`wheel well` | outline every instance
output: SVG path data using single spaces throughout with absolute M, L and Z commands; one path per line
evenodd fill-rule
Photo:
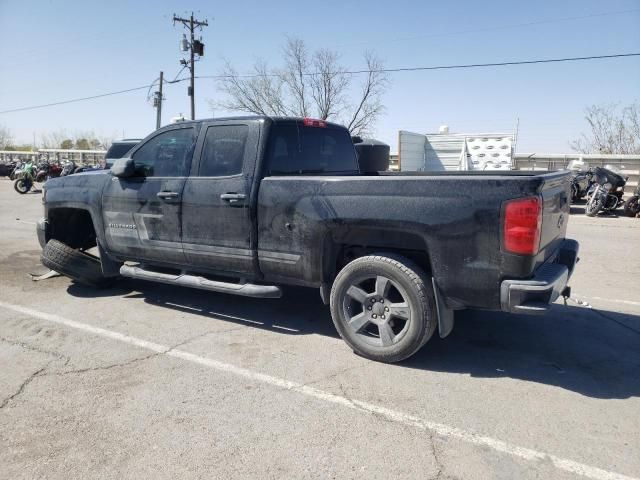
M 72 208 L 58 208 L 48 212 L 48 221 L 49 239 L 55 239 L 73 248 L 78 248 L 87 249 L 96 246 L 96 234 L 91 216 L 87 210 Z
M 331 283 L 339 271 L 346 265 L 357 258 L 376 253 L 386 252 L 393 253 L 406 257 L 415 263 L 428 273 L 432 271 L 427 245 L 424 239 L 417 234 L 405 232 L 364 228 L 362 229 L 352 230 L 344 237 L 338 241 L 332 240 L 329 248 L 325 250 L 325 281 Z

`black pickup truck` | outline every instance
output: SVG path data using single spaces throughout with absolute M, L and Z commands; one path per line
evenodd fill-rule
M 578 243 L 564 238 L 570 209 L 570 172 L 379 172 L 379 158 L 369 159 L 366 148 L 358 149 L 346 128 L 319 120 L 288 118 L 246 117 L 183 122 L 159 129 L 136 146 L 125 159 L 118 159 L 110 171 L 75 175 L 47 181 L 44 191 L 45 218 L 37 225 L 45 265 L 81 283 L 100 286 L 121 276 L 238 295 L 273 298 L 282 296 L 280 285 L 297 285 L 318 288 L 340 335 L 357 354 L 389 363 L 409 357 L 421 348 L 438 328 L 442 338 L 452 330 L 455 310 L 472 308 L 531 314 L 545 312 L 560 295 L 568 295 L 567 283 L 577 261 Z

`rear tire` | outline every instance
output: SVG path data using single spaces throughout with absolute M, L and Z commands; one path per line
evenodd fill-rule
M 631 217 L 635 217 L 640 211 L 640 196 L 633 196 L 625 203 L 624 207 L 624 211 L 625 215 Z
M 572 204 L 577 202 L 579 199 L 580 198 L 579 195 L 578 187 L 576 185 L 572 184 L 571 187 L 571 202 Z
M 362 257 L 351 262 L 340 271 L 333 284 L 330 301 L 332 317 L 337 330 L 345 342 L 358 354 L 366 358 L 382 362 L 398 362 L 415 354 L 432 336 L 437 326 L 437 318 L 433 290 L 429 276 L 424 273 L 421 268 L 406 258 L 392 254 L 381 254 Z
M 110 286 L 116 279 L 112 277 L 105 277 L 102 272 L 101 263 L 99 259 L 80 250 L 74 249 L 63 243 L 57 240 L 50 240 L 44 247 L 41 259 L 43 265 L 68 277 L 84 285 L 100 288 Z

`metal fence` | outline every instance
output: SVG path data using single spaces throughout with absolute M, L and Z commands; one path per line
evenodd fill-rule
M 542 154 L 516 153 L 513 157 L 514 169 L 523 170 L 549 171 L 566 169 L 572 160 L 581 160 L 591 167 L 611 165 L 616 166 L 622 171 L 622 175 L 628 177 L 626 192 L 631 193 L 635 188 L 640 180 L 640 155 L 573 154 Z M 106 151 L 102 150 L 47 149 L 40 149 L 36 151 L 0 151 L 0 162 L 15 160 L 37 160 L 41 154 L 47 155 L 50 160 L 59 161 L 74 160 L 77 164 L 92 165 L 100 163 L 104 158 Z M 390 170 L 398 170 L 398 154 L 391 154 Z
M 46 155 L 52 161 L 65 162 L 63 161 L 71 160 L 78 164 L 89 165 L 94 165 L 100 163 L 104 158 L 106 151 L 102 150 L 86 150 L 64 149 L 40 149 L 35 151 L 12 151 L 0 150 L 0 162 L 15 161 L 19 160 L 26 161 L 37 161 L 41 155 Z
M 572 161 L 577 160 L 582 161 L 590 167 L 611 165 L 620 169 L 623 177 L 629 177 L 625 189 L 626 194 L 631 194 L 638 184 L 640 177 L 640 155 L 618 155 L 596 154 L 536 154 L 518 153 L 514 155 L 514 167 L 519 170 L 534 170 L 549 171 L 566 169 Z

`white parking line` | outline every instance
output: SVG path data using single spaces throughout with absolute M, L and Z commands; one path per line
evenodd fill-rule
M 575 297 L 587 300 L 591 299 L 592 300 L 597 300 L 606 302 L 623 304 L 635 306 L 640 306 L 640 302 L 632 301 L 628 300 L 614 299 L 595 296 L 591 297 L 586 297 L 580 294 L 574 294 Z
M 629 300 L 611 299 L 600 297 L 591 297 L 595 300 L 605 301 L 608 302 L 617 303 L 636 306 L 640 306 L 640 302 L 630 301 Z
M 455 438 L 472 444 L 488 447 L 499 452 L 530 461 L 549 461 L 558 469 L 596 480 L 640 480 L 640 479 L 624 475 L 528 448 L 513 445 L 503 441 L 450 426 L 434 422 L 412 415 L 367 402 L 351 399 L 292 381 L 257 372 L 177 349 L 172 349 L 168 346 L 148 341 L 61 317 L 57 315 L 39 311 L 26 307 L 0 301 L 0 307 L 22 314 L 114 340 L 226 373 L 279 388 L 295 392 L 326 402 L 368 413 L 382 416 L 391 421 L 408 426 L 433 432 L 444 437 Z

